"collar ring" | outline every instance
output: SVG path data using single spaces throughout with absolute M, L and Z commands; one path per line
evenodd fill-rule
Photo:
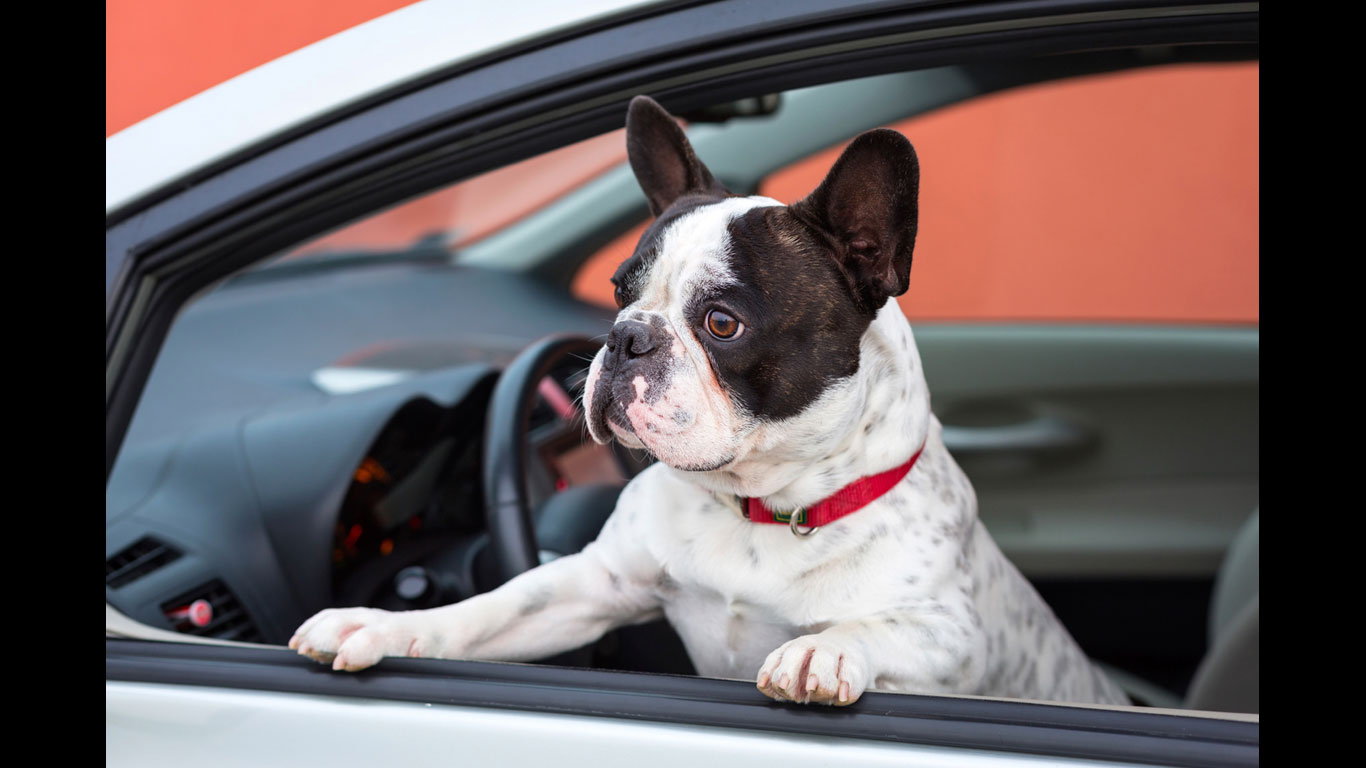
M 804 531 L 798 521 L 804 519 L 804 509 L 800 508 L 792 513 L 790 520 L 790 529 L 793 534 L 798 537 L 807 537 L 815 533 L 819 529 L 815 526 L 809 526 Z

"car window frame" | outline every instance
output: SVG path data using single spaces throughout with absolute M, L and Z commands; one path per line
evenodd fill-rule
M 388 658 L 372 669 L 353 675 L 336 675 L 284 648 L 164 643 L 106 638 L 106 680 L 191 686 L 542 712 L 836 738 L 1177 766 L 1257 765 L 1259 754 L 1259 717 L 1252 715 L 1183 712 L 974 697 L 868 692 L 850 707 L 814 709 L 780 704 L 758 694 L 751 683 L 735 680 L 495 662 Z

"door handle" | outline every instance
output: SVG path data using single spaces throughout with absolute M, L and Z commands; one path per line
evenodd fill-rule
M 1072 451 L 1087 447 L 1095 441 L 1095 435 L 1091 430 L 1056 416 L 1040 416 L 1025 422 L 1002 426 L 980 427 L 942 426 L 942 439 L 949 451 L 956 456 L 974 456 L 1013 453 L 1048 453 Z

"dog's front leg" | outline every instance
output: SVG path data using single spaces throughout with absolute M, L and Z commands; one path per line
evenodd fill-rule
M 759 690 L 773 699 L 844 706 L 854 702 L 875 683 L 888 689 L 933 693 L 962 693 L 973 689 L 984 668 L 985 648 L 980 642 L 980 632 L 967 631 L 972 620 L 964 611 L 950 611 L 940 603 L 889 611 L 857 620 L 837 623 L 821 632 L 794 638 L 771 653 L 758 671 L 756 683 Z
M 556 560 L 522 574 L 493 591 L 447 606 L 421 611 L 395 612 L 366 608 L 326 609 L 304 622 L 289 641 L 289 647 L 338 670 L 354 671 L 367 668 L 386 656 L 522 661 L 544 657 L 586 645 L 616 626 L 644 621 L 659 613 L 659 606 L 651 591 L 609 571 L 593 544 L 582 552 Z

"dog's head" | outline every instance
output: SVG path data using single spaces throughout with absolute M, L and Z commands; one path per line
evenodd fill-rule
M 881 306 L 907 289 L 917 225 L 918 162 L 910 142 L 892 130 L 864 132 L 848 146 L 814 193 L 789 207 L 765 197 L 732 195 L 703 165 L 674 119 L 655 101 L 641 95 L 632 101 L 626 121 L 629 160 L 655 219 L 612 279 L 620 312 L 604 346 L 592 362 L 585 395 L 590 433 L 600 443 L 615 437 L 627 446 L 645 449 L 672 468 L 699 471 L 721 468 L 753 449 L 747 440 L 757 426 L 795 417 L 811 409 L 827 391 L 859 371 L 861 338 Z

